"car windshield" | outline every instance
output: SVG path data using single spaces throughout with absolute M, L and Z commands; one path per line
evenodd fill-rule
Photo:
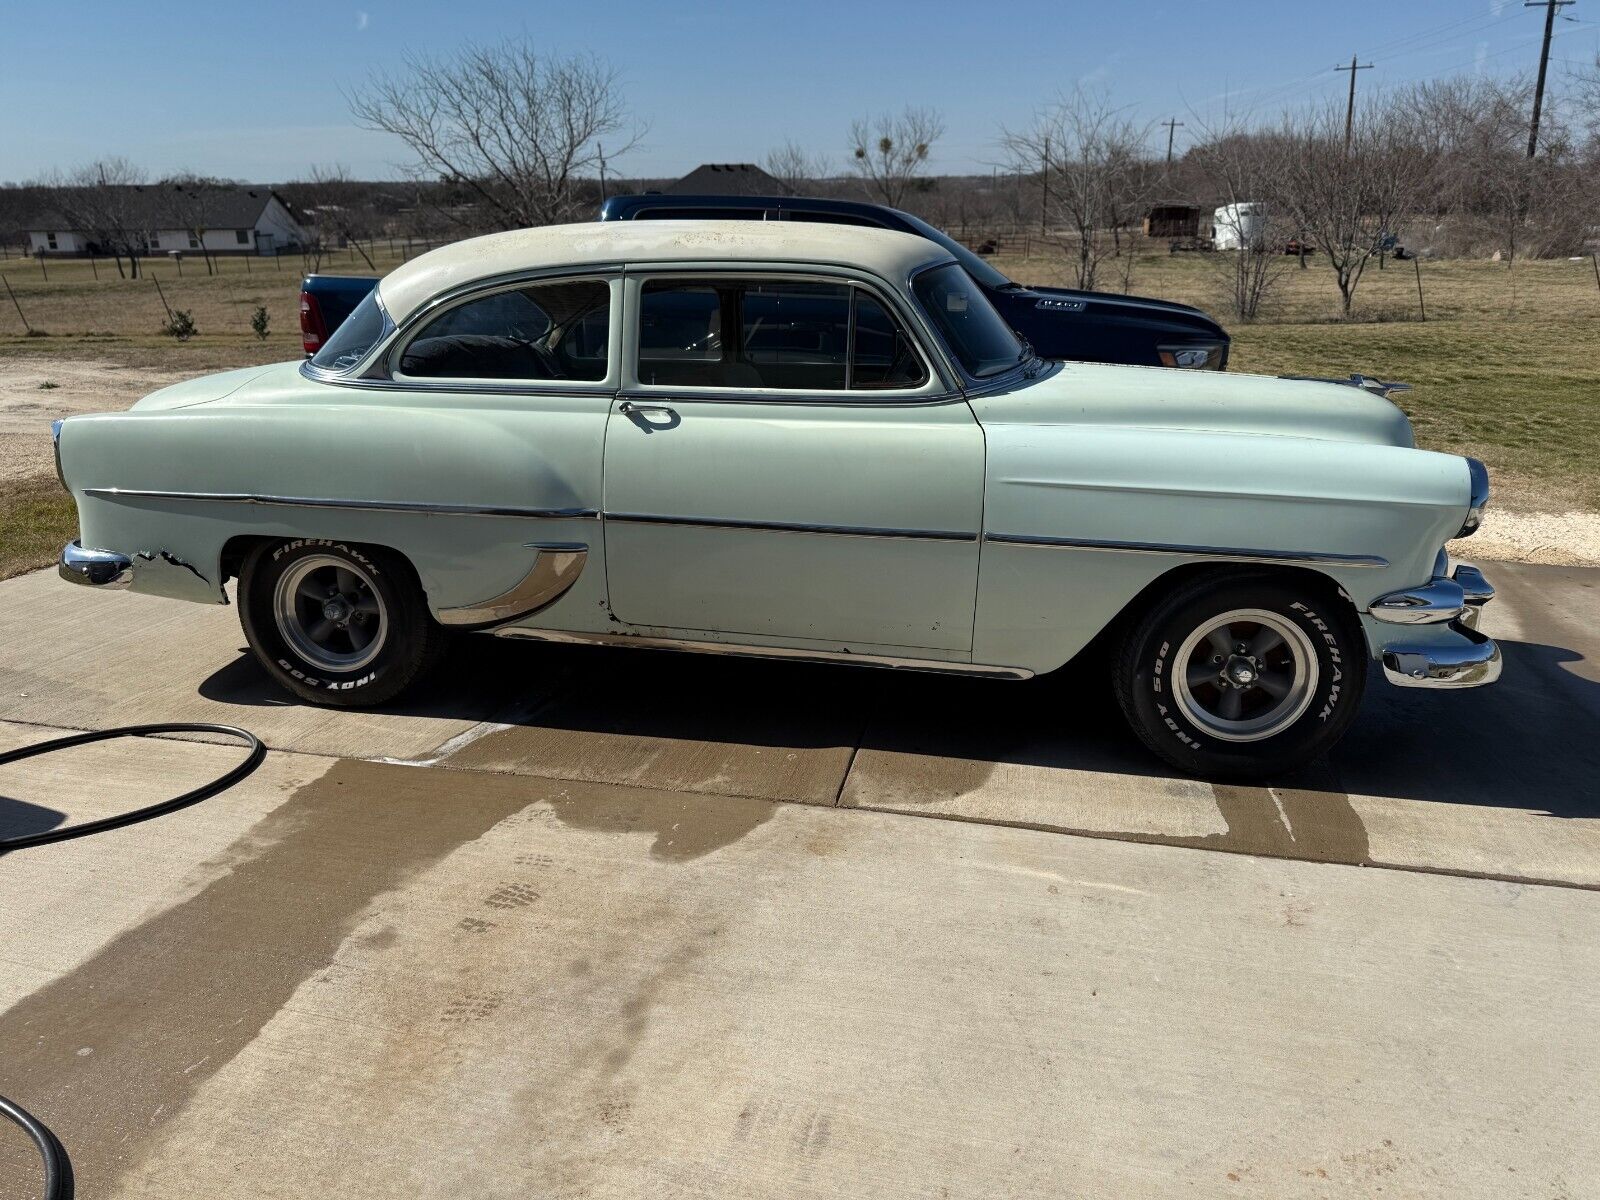
M 1013 285 L 1011 280 L 981 257 L 943 232 L 909 213 L 900 213 L 902 217 L 913 226 L 919 235 L 934 242 L 951 253 L 970 276 L 985 288 L 998 289 Z
M 331 371 L 346 371 L 364 358 L 389 328 L 387 316 L 378 301 L 378 293 L 375 287 L 349 314 L 310 361 L 316 367 Z
M 1024 346 L 992 306 L 982 291 L 958 264 L 952 263 L 922 272 L 912 280 L 913 290 L 950 349 L 970 376 L 981 379 L 999 374 L 1015 366 L 1028 355 Z

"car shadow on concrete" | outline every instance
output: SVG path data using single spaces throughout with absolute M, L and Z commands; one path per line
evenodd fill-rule
M 1148 780 L 1138 820 L 1126 823 L 1107 795 L 1106 821 L 1088 829 L 1056 821 L 1047 798 L 1034 804 L 1037 819 L 1007 822 L 1125 840 L 1350 864 L 1368 862 L 1367 835 L 1350 797 L 1373 796 L 1435 804 L 1516 808 L 1562 817 L 1600 817 L 1600 684 L 1575 672 L 1583 656 L 1555 645 L 1502 641 L 1506 675 L 1496 687 L 1455 692 L 1396 689 L 1373 671 L 1357 724 L 1331 755 L 1292 775 L 1258 784 L 1211 785 L 1225 830 L 1188 837 L 1141 825 L 1168 794 L 1197 784 L 1150 755 L 1126 727 L 1100 663 L 1088 661 L 1024 682 L 642 650 L 540 645 L 465 637 L 417 701 L 387 711 L 490 721 L 507 726 L 446 758 L 443 765 L 656 788 L 715 796 L 836 804 L 868 752 L 881 785 L 884 771 L 904 770 L 904 780 L 890 780 L 899 812 L 940 804 L 940 815 L 963 817 L 959 799 L 984 787 L 1000 764 L 1063 773 L 1067 786 L 1106 793 L 1105 774 Z M 201 690 L 219 699 L 282 703 L 286 697 L 247 659 L 216 672 Z M 917 794 L 925 763 L 936 763 L 937 787 Z M 964 819 L 987 819 L 978 805 Z
M 0 793 L 0 840 L 30 836 L 57 828 L 67 820 L 66 813 L 6 795 Z

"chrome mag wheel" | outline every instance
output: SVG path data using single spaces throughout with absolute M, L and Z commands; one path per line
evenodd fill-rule
M 1184 716 L 1202 731 L 1225 742 L 1252 742 L 1269 738 L 1289 728 L 1305 713 L 1316 693 L 1319 675 L 1318 657 L 1307 633 L 1294 621 L 1265 609 L 1235 609 L 1206 620 L 1184 640 L 1171 661 L 1171 693 Z
M 388 618 L 381 596 L 369 575 L 358 565 L 341 558 L 319 555 L 298 560 L 280 577 L 274 590 L 273 612 L 278 631 L 290 648 L 303 659 L 328 671 L 357 671 L 378 657 L 388 634 Z

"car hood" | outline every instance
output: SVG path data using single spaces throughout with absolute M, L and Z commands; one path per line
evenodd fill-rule
M 984 425 L 1088 425 L 1272 435 L 1405 447 L 1415 445 L 1410 421 L 1393 403 L 1358 386 L 1266 376 L 1179 371 L 1165 368 L 1069 363 L 1055 366 L 1038 377 L 1007 390 L 972 396 L 971 407 Z
M 1084 312 L 1120 315 L 1124 317 L 1187 326 L 1220 336 L 1224 332 L 1215 320 L 1198 308 L 1160 299 L 1050 287 L 1024 285 L 1007 293 L 1017 303 L 1027 303 L 1029 299 L 1064 299 L 1082 302 Z

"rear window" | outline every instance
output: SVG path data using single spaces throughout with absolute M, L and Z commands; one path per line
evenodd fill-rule
M 331 335 L 310 361 L 314 366 L 332 371 L 345 371 L 356 365 L 386 333 L 390 327 L 387 317 L 377 300 L 377 289 L 372 289 Z

